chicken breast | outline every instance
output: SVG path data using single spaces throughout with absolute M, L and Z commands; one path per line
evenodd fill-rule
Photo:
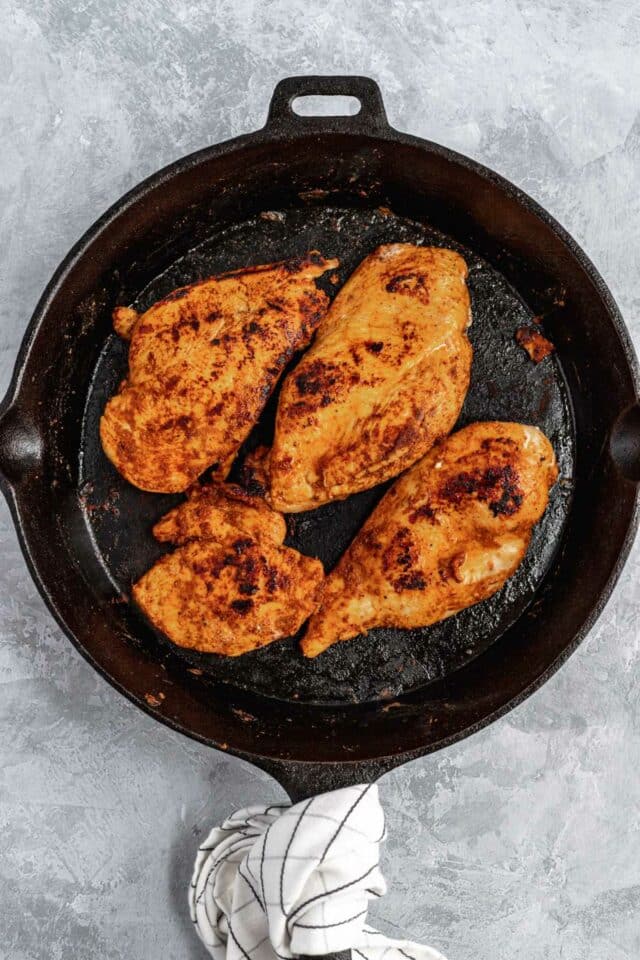
M 267 458 L 261 449 L 250 463 L 258 481 L 266 485 L 269 502 L 284 513 L 304 511 L 369 488 L 399 474 L 423 456 L 437 440 L 449 433 L 458 417 L 469 385 L 472 350 L 465 333 L 470 321 L 470 301 L 465 281 L 467 269 L 463 258 L 451 250 L 402 244 L 382 246 L 366 258 L 345 284 L 320 325 L 314 343 L 284 383 L 279 402 L 273 447 Z
M 210 466 L 216 479 L 225 479 L 238 450 L 262 410 L 283 369 L 297 350 L 307 345 L 326 310 L 329 298 L 315 285 L 315 279 L 338 263 L 313 253 L 303 259 L 249 268 L 217 277 L 177 290 L 139 316 L 129 308 L 116 308 L 113 321 L 118 334 L 130 339 L 128 375 L 117 395 L 109 400 L 99 426 L 103 449 L 120 473 L 133 485 L 151 492 L 183 492 Z
M 133 587 L 134 600 L 154 626 L 179 646 L 209 653 L 236 656 L 296 633 L 318 604 L 324 573 L 321 562 L 282 545 L 286 530 L 283 518 L 257 498 L 248 496 L 234 486 L 215 486 L 194 492 L 186 502 L 170 512 L 153 529 L 158 540 L 180 544 L 175 551 L 160 559 Z
M 311 620 L 302 644 L 303 654 L 313 658 L 337 641 L 346 640 L 380 626 L 410 628 L 428 626 L 493 595 L 516 570 L 527 552 L 533 526 L 541 519 L 548 502 L 548 493 L 558 474 L 553 448 L 538 428 L 514 423 L 487 422 L 470 425 L 439 444 L 389 489 L 326 581 L 322 604 Z

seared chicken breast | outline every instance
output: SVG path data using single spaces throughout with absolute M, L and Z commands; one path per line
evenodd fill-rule
M 425 457 L 394 484 L 380 502 L 325 583 L 322 604 L 312 618 L 301 646 L 306 657 L 315 657 L 336 642 L 360 635 L 377 626 L 412 628 L 433 624 L 493 595 L 516 570 L 527 552 L 532 530 L 546 509 L 549 491 L 558 475 L 553 449 L 540 429 L 515 423 L 488 422 L 472 424 L 439 443 Z
M 134 600 L 157 629 L 179 646 L 209 653 L 237 656 L 296 633 L 318 604 L 324 574 L 321 562 L 282 545 L 286 530 L 284 519 L 258 498 L 248 496 L 237 487 L 220 485 L 194 491 L 186 502 L 170 512 L 155 525 L 154 534 L 160 541 L 180 544 L 173 552 L 161 558 L 133 587 Z
M 338 264 L 312 252 L 304 259 L 254 267 L 220 276 L 177 290 L 139 316 L 129 308 L 117 308 L 113 322 L 118 333 L 130 340 L 128 374 L 117 395 L 109 400 L 99 426 L 103 450 L 126 480 L 144 490 L 154 492 L 183 492 L 210 466 L 216 479 L 225 479 L 238 450 L 260 414 L 283 369 L 297 350 L 307 345 L 326 310 L 329 298 L 316 287 L 315 278 Z
M 338 294 L 319 327 L 313 345 L 285 381 L 279 401 L 272 451 L 259 450 L 249 463 L 273 507 L 285 513 L 303 511 L 372 487 L 402 472 L 424 455 L 437 440 L 449 433 L 457 419 L 469 385 L 472 350 L 465 332 L 470 322 L 470 302 L 465 280 L 468 271 L 462 257 L 451 250 L 394 243 L 380 247 L 363 261 Z

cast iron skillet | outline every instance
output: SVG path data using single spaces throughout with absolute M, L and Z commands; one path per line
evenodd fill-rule
M 199 151 L 146 180 L 113 206 L 72 249 L 43 295 L 26 334 L 8 395 L 0 408 L 0 476 L 32 575 L 58 623 L 93 666 L 133 702 L 175 729 L 253 762 L 275 774 L 294 797 L 367 778 L 468 735 L 523 700 L 556 670 L 595 623 L 623 566 L 636 528 L 640 461 L 640 416 L 637 363 L 621 317 L 604 283 L 581 249 L 542 208 L 496 174 L 446 149 L 394 130 L 388 125 L 378 87 L 366 78 L 310 77 L 283 80 L 275 89 L 266 126 L 256 133 Z M 522 570 L 495 598 L 438 626 L 423 631 L 381 631 L 337 646 L 313 662 L 300 658 L 293 638 L 236 660 L 184 654 L 152 631 L 126 599 L 131 583 L 161 551 L 148 533 L 154 520 L 179 498 L 144 494 L 126 485 L 106 460 L 97 442 L 97 417 L 125 370 L 126 350 L 112 333 L 110 315 L 115 304 L 147 305 L 176 286 L 222 270 L 302 253 L 313 248 L 341 259 L 340 280 L 377 244 L 397 240 L 453 245 L 468 257 L 474 318 L 471 334 L 475 349 L 472 385 L 460 422 L 494 417 L 540 424 L 553 442 L 562 472 Z M 380 488 L 292 520 L 288 540 L 332 565 L 384 490 Z M 354 95 L 362 106 L 357 116 L 299 117 L 290 106 L 297 95 Z M 556 356 L 535 367 L 514 341 L 515 330 L 536 316 L 557 348 Z M 273 402 L 247 445 L 269 438 Z

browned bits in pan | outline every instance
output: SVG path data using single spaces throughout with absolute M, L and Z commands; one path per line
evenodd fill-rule
M 149 706 L 156 708 L 161 705 L 165 698 L 165 693 L 159 692 L 156 694 L 147 693 L 144 695 L 146 701 Z
M 538 330 L 533 327 L 521 327 L 516 332 L 515 337 L 516 341 L 527 353 L 532 361 L 537 364 L 555 351 L 555 346 Z

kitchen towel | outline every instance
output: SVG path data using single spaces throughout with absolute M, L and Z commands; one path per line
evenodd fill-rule
M 368 902 L 386 893 L 386 885 L 379 866 L 379 847 L 385 836 L 385 823 L 376 785 L 367 784 L 336 790 L 298 803 L 248 807 L 237 812 L 211 832 L 198 851 L 189 896 L 191 918 L 202 941 L 215 960 L 282 960 L 300 956 L 319 956 L 350 949 L 355 960 L 445 960 L 437 950 L 409 941 L 389 939 L 366 924 Z

